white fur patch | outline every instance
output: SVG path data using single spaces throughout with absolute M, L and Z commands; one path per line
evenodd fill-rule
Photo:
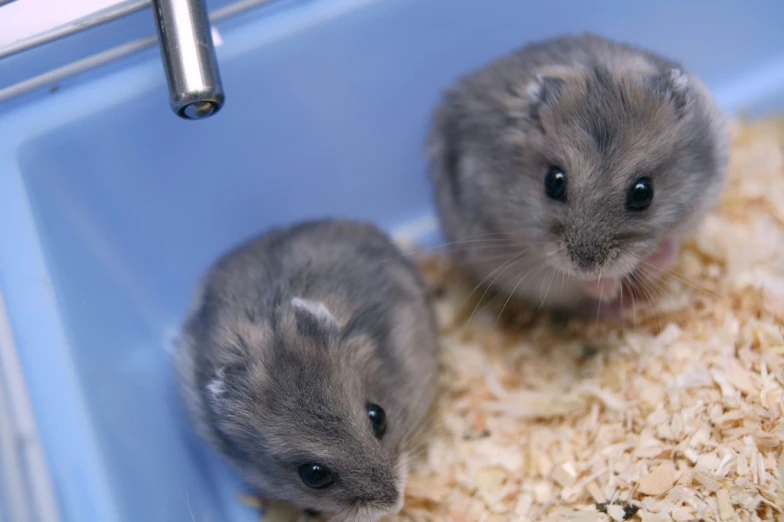
M 336 328 L 339 328 L 339 324 L 337 320 L 322 302 L 305 299 L 297 297 L 294 297 L 291 301 L 292 306 L 297 309 L 304 311 L 311 315 L 321 324 Z
M 544 77 L 540 74 L 538 74 L 535 81 L 531 82 L 527 87 L 527 96 L 530 103 L 537 103 L 541 101 L 543 85 Z
M 682 91 L 688 87 L 688 78 L 680 69 L 674 68 L 669 71 L 669 78 L 672 84 L 674 89 L 678 91 Z
M 225 391 L 224 373 L 222 368 L 217 371 L 214 379 L 208 383 L 206 387 L 208 391 L 212 394 L 215 399 L 219 399 Z

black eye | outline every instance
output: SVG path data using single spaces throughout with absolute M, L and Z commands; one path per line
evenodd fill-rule
M 637 211 L 645 210 L 651 204 L 654 194 L 653 182 L 650 178 L 644 177 L 634 182 L 628 193 L 626 206 L 628 210 Z
M 548 197 L 554 200 L 561 201 L 566 201 L 566 194 L 567 176 L 559 167 L 551 166 L 548 171 L 545 177 L 545 191 Z
M 307 463 L 299 466 L 299 474 L 304 484 L 315 489 L 321 489 L 330 486 L 335 480 L 334 475 L 329 469 L 319 464 L 311 463 Z
M 368 403 L 367 408 L 368 417 L 371 421 L 375 436 L 379 439 L 383 437 L 386 431 L 386 417 L 384 409 L 380 406 L 376 404 Z

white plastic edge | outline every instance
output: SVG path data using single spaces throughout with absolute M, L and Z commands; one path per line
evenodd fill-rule
M 0 470 L 6 490 L 0 492 L 0 501 L 9 507 L 11 520 L 2 522 L 60 522 L 60 515 L 53 486 L 35 422 L 31 405 L 17 353 L 16 345 L 2 292 L 0 290 Z

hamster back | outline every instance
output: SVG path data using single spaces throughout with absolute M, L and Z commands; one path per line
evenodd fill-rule
M 644 285 L 672 264 L 681 241 L 716 203 L 724 184 L 728 159 L 728 134 L 724 117 L 705 85 L 681 64 L 636 47 L 590 34 L 557 38 L 528 45 L 458 80 L 445 94 L 435 113 L 429 146 L 431 159 L 430 174 L 440 221 L 448 238 L 460 246 L 454 252 L 477 278 L 496 287 L 505 296 L 512 295 L 549 308 L 576 309 L 583 304 L 622 298 L 621 289 Z
M 184 398 L 198 431 L 265 496 L 287 502 L 303 509 L 340 514 L 348 520 L 377 520 L 402 508 L 411 438 L 419 431 L 436 392 L 437 342 L 435 321 L 423 279 L 383 232 L 366 223 L 324 219 L 276 229 L 251 240 L 220 258 L 205 275 L 183 328 L 178 351 L 178 365 Z

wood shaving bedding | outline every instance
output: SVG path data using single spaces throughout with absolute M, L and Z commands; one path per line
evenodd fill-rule
M 656 296 L 654 306 L 642 300 L 624 326 L 586 322 L 564 324 L 531 310 L 501 310 L 506 297 L 479 302 L 482 291 L 473 292 L 473 283 L 443 254 L 422 260 L 423 273 L 433 288 L 444 348 L 441 378 L 442 394 L 435 408 L 434 421 L 410 475 L 404 510 L 395 521 L 645 521 L 784 521 L 784 165 L 784 121 L 735 123 L 729 183 L 718 209 L 708 217 L 694 240 L 686 245 L 673 272 L 650 291 Z M 281 520 L 272 509 L 265 521 Z

